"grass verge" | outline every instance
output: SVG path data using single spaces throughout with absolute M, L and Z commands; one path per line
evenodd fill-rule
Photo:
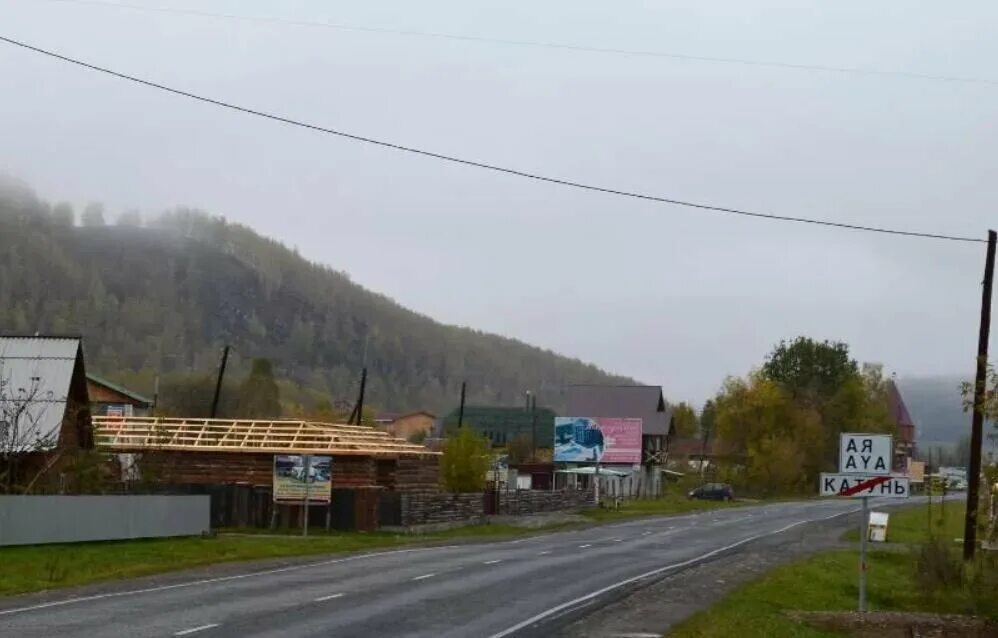
M 723 508 L 735 507 L 746 504 L 738 501 L 728 502 L 689 499 L 683 494 L 672 492 L 661 498 L 655 499 L 643 499 L 624 502 L 619 510 L 600 508 L 584 511 L 583 515 L 592 520 L 600 522 L 643 517 L 681 514 L 696 511 Z
M 269 535 L 263 529 L 232 535 L 223 533 L 215 537 L 193 537 L 29 546 L 0 548 L 0 595 L 9 595 L 147 575 L 225 562 L 387 549 L 459 539 L 495 539 L 522 536 L 565 527 L 561 525 L 530 529 L 508 525 L 481 525 L 423 534 L 360 533 L 354 532 L 330 533 L 315 531 L 307 538 L 294 535 Z
M 868 603 L 871 611 L 925 612 L 983 615 L 998 620 L 998 556 L 982 556 L 973 565 L 962 565 L 954 539 L 962 535 L 964 503 L 952 502 L 946 504 L 944 516 L 937 503 L 933 505 L 932 537 L 929 532 L 927 507 L 920 506 L 892 512 L 889 528 L 889 541 L 914 545 L 912 551 L 879 551 L 874 544 L 868 554 Z M 710 608 L 693 616 L 673 629 L 669 636 L 684 638 L 756 637 L 785 636 L 792 638 L 811 638 L 842 635 L 826 632 L 800 623 L 787 616 L 786 611 L 850 611 L 856 609 L 858 594 L 858 550 L 840 550 L 825 553 L 779 568 L 738 589 Z M 846 539 L 858 540 L 858 529 L 846 535 Z M 951 581 L 943 583 L 942 576 L 947 574 Z M 936 545 L 927 542 L 936 538 Z
M 931 509 L 926 505 L 913 506 L 890 512 L 887 541 L 893 543 L 903 543 L 912 544 L 925 542 L 934 537 L 946 542 L 952 542 L 958 538 L 962 539 L 964 532 L 965 503 L 957 501 L 949 501 L 943 505 L 938 502 L 933 503 Z M 843 535 L 843 540 L 859 542 L 859 529 L 851 529 Z
M 709 609 L 695 615 L 675 628 L 668 636 L 678 638 L 718 638 L 732 636 L 748 638 L 777 636 L 795 638 L 813 638 L 835 635 L 795 622 L 784 613 L 790 610 L 815 611 L 842 611 L 855 610 L 858 596 L 858 557 L 856 551 L 836 551 L 824 553 L 778 569 L 739 589 Z M 872 552 L 869 556 L 868 589 L 869 608 L 873 611 L 907 611 L 949 613 L 969 613 L 969 598 L 964 588 L 956 587 L 927 594 L 918 585 L 911 555 L 902 553 Z M 984 611 L 993 617 L 998 613 L 997 603 Z

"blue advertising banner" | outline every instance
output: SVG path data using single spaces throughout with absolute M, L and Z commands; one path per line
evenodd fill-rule
M 554 462 L 560 462 L 633 464 L 641 462 L 642 420 L 630 418 L 555 417 Z

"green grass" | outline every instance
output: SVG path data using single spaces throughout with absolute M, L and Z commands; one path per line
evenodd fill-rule
M 566 527 L 562 524 L 530 529 L 508 525 L 486 525 L 462 527 L 440 532 L 421 534 L 403 534 L 311 531 L 309 538 L 301 538 L 297 532 L 271 534 L 266 530 L 229 530 L 235 534 L 222 533 L 215 537 L 194 537 L 48 545 L 0 548 L 0 596 L 147 575 L 223 562 L 374 550 L 438 542 L 451 542 L 457 539 L 490 539 L 522 536 Z
M 672 492 L 663 497 L 655 499 L 642 499 L 630 501 L 623 503 L 619 511 L 605 508 L 600 508 L 584 511 L 583 515 L 592 520 L 601 522 L 632 518 L 680 514 L 687 512 L 738 506 L 743 503 L 737 501 L 730 503 L 715 501 L 689 499 L 683 494 Z
M 799 623 L 785 616 L 786 610 L 821 611 L 840 611 L 855 610 L 858 596 L 858 554 L 854 551 L 835 551 L 817 555 L 809 559 L 776 569 L 756 581 L 740 588 L 708 610 L 698 613 L 675 628 L 668 636 L 678 638 L 718 638 L 737 635 L 741 638 L 763 638 L 774 636 L 797 638 L 811 638 L 835 635 Z M 874 611 L 931 611 L 943 613 L 967 613 L 969 596 L 963 588 L 957 587 L 941 591 L 929 597 L 923 595 L 915 580 L 913 557 L 906 553 L 870 552 L 869 557 L 868 586 L 869 608 Z M 998 608 L 990 608 L 988 614 L 998 613 Z
M 926 504 L 890 512 L 887 538 L 888 542 L 914 544 L 926 542 L 930 537 L 930 510 Z M 932 504 L 931 513 L 931 535 L 951 544 L 957 538 L 962 539 L 964 534 L 965 503 L 950 501 L 943 506 L 938 502 Z M 853 529 L 844 534 L 843 540 L 859 542 L 859 529 Z
M 746 638 L 776 636 L 808 638 L 835 635 L 799 623 L 787 617 L 785 611 L 846 611 L 856 609 L 858 590 L 858 552 L 853 549 L 819 554 L 811 558 L 779 568 L 740 588 L 709 609 L 695 615 L 674 629 L 670 635 L 682 638 L 711 638 L 735 635 Z M 930 592 L 918 583 L 916 551 L 895 552 L 877 551 L 874 544 L 869 552 L 868 597 L 870 610 L 913 611 L 948 613 L 980 613 L 994 617 L 998 616 L 998 595 L 994 594 L 998 578 L 998 557 L 982 555 L 977 563 L 967 568 L 965 583 L 934 587 Z M 930 539 L 927 506 L 917 506 L 891 513 L 888 538 L 891 542 L 906 543 L 919 548 Z M 948 502 L 944 509 L 933 503 L 932 516 L 933 536 L 958 565 L 960 546 L 952 540 L 963 536 L 964 503 Z M 858 529 L 845 534 L 846 540 L 858 540 Z

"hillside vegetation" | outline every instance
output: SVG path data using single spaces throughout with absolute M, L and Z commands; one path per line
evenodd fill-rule
M 366 361 L 369 371 L 367 404 L 393 410 L 425 408 L 441 412 L 457 404 L 461 382 L 467 380 L 469 402 L 518 405 L 526 389 L 537 392 L 542 402 L 557 407 L 564 383 L 628 383 L 634 381 L 608 374 L 594 366 L 513 340 L 469 329 L 444 325 L 400 306 L 391 299 L 354 284 L 346 274 L 306 260 L 276 241 L 259 236 L 248 228 L 196 210 L 178 209 L 142 223 L 137 214 L 123 214 L 115 225 L 105 225 L 101 209 L 95 205 L 82 212 L 79 226 L 69 205 L 51 205 L 37 198 L 27 187 L 0 182 L 0 300 L 0 332 L 83 334 L 88 369 L 152 394 L 155 375 L 162 375 L 161 404 L 187 407 L 183 402 L 194 396 L 205 411 L 222 345 L 231 343 L 230 371 L 233 385 L 246 377 L 252 358 L 270 358 L 279 384 L 285 414 L 307 411 L 326 403 L 341 407 L 355 400 L 361 369 Z

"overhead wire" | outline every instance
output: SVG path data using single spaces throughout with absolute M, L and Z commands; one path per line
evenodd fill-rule
M 900 236 L 963 242 L 987 242 L 984 239 L 940 233 L 912 231 L 842 222 L 815 218 L 750 211 L 607 187 L 550 176 L 459 157 L 326 127 L 247 107 L 183 90 L 127 74 L 65 55 L 5 36 L 0 35 L 0 41 L 33 52 L 74 65 L 169 93 L 234 111 L 306 129 L 416 155 L 528 179 L 587 191 L 744 217 L 799 223 Z
M 895 77 L 903 79 L 998 86 L 998 80 L 974 77 L 924 73 L 898 70 L 811 64 L 760 60 L 737 57 L 711 56 L 662 51 L 581 45 L 561 42 L 492 37 L 443 32 L 397 29 L 276 17 L 257 16 L 158 6 L 147 6 L 99 0 L 47 0 L 65 4 L 86 5 L 139 11 L 261 23 L 281 24 L 300 27 L 324 28 L 342 31 L 379 34 L 524 47 L 613 55 L 664 58 L 685 61 L 777 68 L 791 70 L 887 77 Z

